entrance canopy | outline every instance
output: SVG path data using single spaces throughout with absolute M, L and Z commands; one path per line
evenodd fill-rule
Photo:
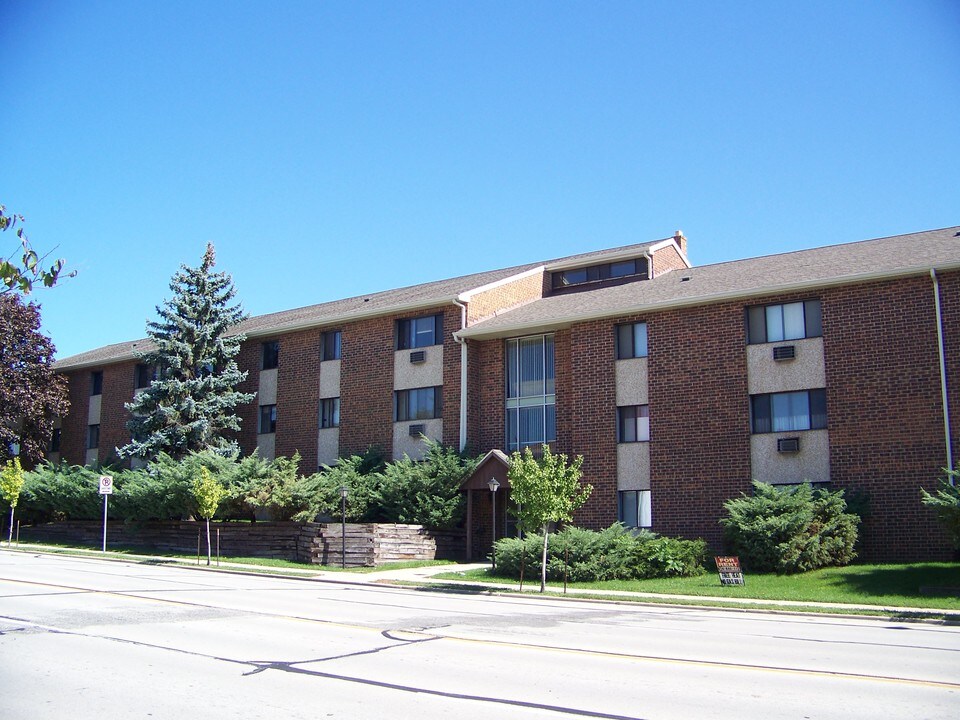
M 502 518 L 505 526 L 506 497 L 510 487 L 508 472 L 510 465 L 510 457 L 500 450 L 494 449 L 489 451 L 479 463 L 472 474 L 465 479 L 460 488 L 467 495 L 466 542 L 466 556 L 469 561 L 476 554 L 483 555 L 490 547 L 494 538 L 501 537 L 502 533 L 495 533 L 495 523 Z M 488 483 L 495 479 L 499 484 L 496 494 L 500 496 L 498 505 L 497 520 L 494 519 L 487 503 L 494 502 Z M 480 509 L 485 511 L 478 514 L 474 505 L 475 501 L 479 503 Z M 478 547 L 473 548 L 476 540 Z
M 510 466 L 510 459 L 505 453 L 497 449 L 493 449 L 487 453 L 477 466 L 472 474 L 465 479 L 461 486 L 461 491 L 478 490 L 489 491 L 488 481 L 495 479 L 499 482 L 501 490 L 509 490 L 508 470 Z

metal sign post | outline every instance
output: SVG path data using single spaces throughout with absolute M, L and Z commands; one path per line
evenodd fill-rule
M 106 552 L 107 530 L 108 504 L 108 498 L 113 492 L 113 477 L 104 475 L 99 477 L 99 491 L 104 500 L 103 525 L 103 531 L 102 552 Z

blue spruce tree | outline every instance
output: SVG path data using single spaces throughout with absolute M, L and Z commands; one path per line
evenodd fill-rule
M 248 374 L 239 370 L 235 359 L 245 336 L 228 332 L 246 318 L 239 304 L 229 305 L 236 292 L 229 274 L 214 271 L 215 253 L 213 245 L 209 243 L 199 268 L 182 267 L 174 275 L 169 286 L 174 296 L 156 309 L 160 320 L 147 322 L 147 333 L 156 349 L 137 355 L 154 373 L 154 380 L 125 406 L 134 416 L 127 424 L 132 436 L 131 443 L 118 450 L 120 457 L 154 458 L 162 451 L 178 459 L 191 451 L 210 449 L 229 454 L 238 450 L 233 434 L 241 427 L 235 410 L 238 405 L 252 401 L 254 394 L 237 392 L 237 387 Z

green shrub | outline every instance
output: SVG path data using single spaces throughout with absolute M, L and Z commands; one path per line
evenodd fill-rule
M 476 460 L 463 457 L 451 448 L 447 448 L 430 441 L 427 453 L 422 460 L 415 461 L 406 456 L 402 459 L 388 464 L 380 474 L 379 481 L 373 489 L 372 506 L 376 508 L 376 520 L 383 522 L 419 524 L 432 529 L 447 529 L 455 527 L 461 522 L 465 508 L 465 495 L 459 490 L 463 481 L 476 465 Z
M 569 582 L 592 582 L 609 580 L 698 575 L 703 573 L 707 548 L 705 542 L 662 537 L 648 531 L 631 532 L 618 523 L 600 532 L 569 527 L 551 535 L 549 542 L 550 552 L 547 563 L 547 578 L 553 581 L 563 580 L 565 571 Z M 542 547 L 542 537 L 528 535 L 525 539 L 507 538 L 496 541 L 497 574 L 519 578 L 521 555 L 524 559 L 524 573 L 527 578 L 539 576 Z
M 786 573 L 803 572 L 826 566 L 848 564 L 855 556 L 854 546 L 856 542 L 859 517 L 847 511 L 842 491 L 813 490 L 809 484 L 779 487 L 754 481 L 754 495 L 729 500 L 724 504 L 728 515 L 720 520 L 732 551 L 741 557 L 744 567 L 752 571 Z
M 243 489 L 242 477 L 239 469 L 243 463 L 234 456 L 226 456 L 211 450 L 190 453 L 178 460 L 163 452 L 143 469 L 111 472 L 115 479 L 115 492 L 110 502 L 112 516 L 128 521 L 139 522 L 150 520 L 178 520 L 196 516 L 197 508 L 192 486 L 203 467 L 216 479 L 227 491 L 216 517 L 237 517 L 241 510 L 238 505 Z
M 691 577 L 705 573 L 703 566 L 707 557 L 707 543 L 703 540 L 686 540 L 678 538 L 652 537 L 645 541 L 638 542 L 636 547 L 637 557 L 635 565 L 638 569 L 637 577 L 644 578 L 667 577 Z
M 65 520 L 90 520 L 102 517 L 102 502 L 99 495 L 99 471 L 78 466 L 65 464 L 57 465 L 46 463 L 26 473 L 19 503 L 19 510 L 23 523 L 47 522 Z
M 215 513 L 217 518 L 251 518 L 253 510 L 263 510 L 274 520 L 310 521 L 322 515 L 339 518 L 341 510 L 340 486 L 348 487 L 347 519 L 352 522 L 387 522 L 421 524 L 429 528 L 444 529 L 456 526 L 462 520 L 465 498 L 459 486 L 476 465 L 477 459 L 464 457 L 433 442 L 421 462 L 407 458 L 384 466 L 377 450 L 340 460 L 336 465 L 306 477 L 298 476 L 299 455 L 267 461 L 254 453 L 246 457 L 228 456 L 210 450 L 191 453 L 179 460 L 163 453 L 141 470 L 102 470 L 114 477 L 115 492 L 109 503 L 110 517 L 134 522 L 182 519 L 197 515 L 197 502 L 192 488 L 204 468 L 227 492 Z M 96 519 L 102 516 L 102 502 L 98 493 L 99 469 L 44 465 L 26 476 L 21 501 L 21 516 L 28 521 L 67 519 Z
M 934 509 L 941 525 L 947 533 L 956 549 L 960 549 L 960 488 L 955 484 L 960 478 L 960 469 L 944 470 L 948 477 L 941 478 L 939 487 L 936 494 L 932 494 L 923 489 L 921 491 L 923 504 Z M 954 485 L 949 481 L 953 479 Z
M 302 478 L 294 489 L 294 496 L 299 512 L 293 516 L 295 520 L 302 522 L 312 521 L 319 517 L 339 518 L 341 514 L 341 502 L 340 487 L 346 487 L 348 492 L 346 503 L 346 518 L 348 522 L 371 522 L 375 515 L 374 499 L 383 465 L 381 457 L 377 451 L 369 450 L 363 455 L 356 455 L 339 459 L 335 465 L 325 467 L 321 472 Z
M 301 456 L 296 452 L 291 458 L 279 457 L 270 462 L 255 456 L 249 461 L 237 486 L 241 491 L 244 502 L 248 507 L 265 511 L 271 520 L 281 521 L 290 519 L 302 509 L 299 505 L 296 489 L 300 480 L 298 473 Z

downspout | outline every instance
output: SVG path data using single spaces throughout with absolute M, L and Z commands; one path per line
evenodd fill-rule
M 950 418 L 948 400 L 947 375 L 946 371 L 942 313 L 941 307 L 939 282 L 935 269 L 931 267 L 930 274 L 933 284 L 937 330 L 942 399 L 947 463 L 946 468 L 950 470 L 954 469 L 950 432 Z M 954 476 L 949 475 L 950 484 L 954 484 Z
M 461 374 L 460 383 L 460 411 L 459 434 L 459 448 L 461 453 L 466 449 L 467 441 L 467 400 L 468 396 L 467 379 L 467 360 L 468 356 L 466 340 L 461 338 L 456 331 L 452 336 L 461 347 L 460 370 Z M 461 330 L 466 329 L 467 317 L 467 306 L 457 297 L 452 302 L 461 309 Z

